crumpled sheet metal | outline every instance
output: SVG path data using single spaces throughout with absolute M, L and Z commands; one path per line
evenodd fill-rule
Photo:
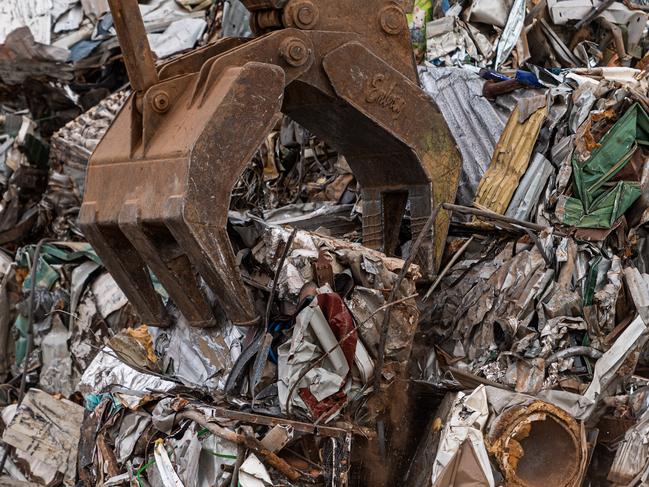
M 504 214 L 519 184 L 521 178 L 527 169 L 532 152 L 542 125 L 547 115 L 547 107 L 542 108 L 533 113 L 524 123 L 519 123 L 519 109 L 517 106 L 512 113 L 508 122 L 494 151 L 492 162 L 479 184 L 475 199 L 475 206 L 486 208 L 500 214 Z
M 461 21 L 449 16 L 427 23 L 426 58 L 428 62 L 432 63 L 441 58 L 454 58 L 465 53 L 472 59 L 477 61 L 481 60 L 480 53 L 478 47 L 472 38 L 467 27 Z
M 581 162 L 577 156 L 573 156 L 573 174 L 576 197 L 569 197 L 559 202 L 556 213 L 562 223 L 583 228 L 610 228 L 617 219 L 639 198 L 642 193 L 638 179 L 634 179 L 625 169 L 633 163 L 634 157 L 644 159 L 644 154 L 641 147 L 649 143 L 649 116 L 637 102 L 627 110 L 624 114 L 606 133 L 601 139 L 587 161 Z M 627 172 L 621 181 L 617 174 Z M 610 189 L 611 183 L 616 184 Z
M 478 66 L 485 67 L 494 54 L 494 50 L 488 38 L 479 30 L 472 25 L 454 17 L 448 16 L 427 23 L 426 58 L 427 64 L 432 65 L 443 63 L 447 65 L 456 65 L 461 67 L 467 58 L 471 59 Z
M 483 477 L 489 487 L 493 487 L 495 484 L 482 432 L 489 417 L 489 410 L 485 386 L 480 386 L 469 394 L 459 392 L 451 408 L 449 418 L 445 421 L 433 466 L 432 475 L 433 485 L 445 473 L 446 469 L 462 446 L 464 442 L 469 442 L 473 448 Z
M 404 265 L 401 259 L 387 257 L 383 254 L 352 243 L 302 231 L 297 231 L 279 276 L 276 293 L 287 306 L 297 306 L 299 294 L 305 284 L 317 281 L 314 266 L 322 256 L 329 257 L 330 272 L 335 276 L 347 279 L 354 284 L 345 301 L 346 306 L 340 301 L 344 313 L 334 313 L 334 317 L 328 315 L 330 307 L 323 301 L 325 297 L 339 297 L 324 285 L 318 290 L 318 307 L 307 307 L 298 314 L 290 339 L 278 347 L 278 381 L 279 405 L 283 411 L 331 420 L 347 403 L 349 398 L 361 398 L 357 393 L 371 379 L 384 314 L 378 309 L 386 304 L 384 293 L 393 287 L 397 278 L 397 272 Z M 414 300 L 415 280 L 419 274 L 418 266 L 412 266 L 401 283 L 396 299 L 402 301 L 391 308 L 385 355 L 392 373 L 396 374 L 405 373 L 419 316 Z M 288 229 L 261 225 L 262 237 L 252 251 L 253 259 L 262 266 L 275 267 L 290 235 Z M 334 343 L 323 335 L 329 326 L 339 341 L 346 334 L 336 330 L 336 323 L 345 320 L 331 319 L 339 315 L 346 315 L 349 322 L 355 320 L 359 330 L 354 332 L 355 348 L 349 353 L 343 349 L 346 361 L 330 360 L 340 353 L 336 351 L 328 359 L 308 370 L 309 365 L 321 354 L 331 349 Z M 322 314 L 327 315 L 327 320 L 320 319 Z M 290 403 L 286 404 L 291 390 Z
M 50 45 L 37 43 L 27 27 L 20 27 L 9 34 L 5 40 L 4 44 L 0 44 L 0 77 L 4 83 L 11 85 L 20 85 L 29 77 L 47 77 L 61 81 L 69 82 L 73 80 L 74 74 L 71 65 L 65 63 L 69 54 L 68 50 Z M 15 69 L 15 65 L 20 65 L 22 69 Z
M 66 10 L 68 1 L 38 0 L 7 0 L 2 2 L 0 9 L 0 45 L 4 42 L 8 34 L 19 27 L 28 26 L 36 41 L 43 44 L 50 44 L 51 38 L 51 34 L 52 22 Z
M 322 352 L 318 345 L 317 338 L 311 335 L 309 325 L 315 310 L 309 306 L 298 315 L 291 340 L 278 348 L 278 389 L 280 405 L 284 411 L 290 390 L 296 387 L 296 382 L 301 377 L 301 372 L 320 356 Z M 307 387 L 316 399 L 323 400 L 339 391 L 343 383 L 344 376 L 332 372 L 325 366 L 313 368 L 307 375 L 303 377 L 297 387 Z M 308 412 L 308 407 L 298 394 L 293 393 L 289 407 L 296 406 Z M 333 360 L 336 364 L 338 353 L 342 353 L 338 346 Z M 343 363 L 346 365 L 343 354 Z
M 8 289 L 10 281 L 14 278 L 14 273 L 13 262 L 4 252 L 0 252 L 0 378 L 4 380 L 6 377 L 10 367 L 8 341 L 11 329 L 11 302 Z
M 297 203 L 266 211 L 263 215 L 263 221 L 277 225 L 288 225 L 294 228 L 310 231 L 314 231 L 325 227 L 331 236 L 340 236 L 355 230 L 357 226 L 357 219 L 354 214 L 354 204 L 334 204 L 326 202 L 314 202 L 312 203 Z M 247 214 L 250 218 L 255 219 L 255 215 Z
M 464 69 L 451 67 L 419 67 L 419 76 L 423 87 L 429 95 L 434 98 L 462 154 L 462 171 L 456 201 L 463 205 L 471 205 L 481 179 L 489 166 L 496 145 L 505 127 L 500 115 L 491 103 L 482 96 L 482 88 L 484 81 L 476 74 Z
M 547 402 L 561 409 L 578 421 L 586 421 L 596 413 L 603 400 L 615 385 L 619 379 L 632 373 L 633 367 L 625 366 L 627 360 L 635 358 L 637 360 L 638 351 L 643 347 L 649 337 L 649 329 L 638 315 L 626 328 L 613 344 L 596 363 L 592 380 L 585 392 L 581 394 L 561 390 L 543 389 L 536 395 L 536 399 Z M 496 402 L 501 405 L 501 410 L 508 406 L 524 404 L 521 398 L 533 397 L 488 387 L 490 405 Z
M 469 441 L 464 441 L 455 453 L 450 461 L 431 487 L 462 487 L 485 486 L 489 485 L 489 479 L 482 467 L 479 456 L 473 444 Z
M 118 462 L 122 464 L 128 460 L 132 454 L 136 444 L 146 429 L 151 423 L 151 418 L 147 415 L 131 414 L 124 417 L 119 427 L 118 435 L 115 440 L 116 452 L 116 458 Z
M 151 329 L 154 339 L 156 352 L 162 355 L 163 370 L 169 371 L 174 377 L 190 387 L 197 387 L 205 389 L 213 393 L 224 390 L 228 375 L 241 352 L 241 344 L 244 335 L 242 331 L 223 318 L 219 327 L 207 329 L 198 329 L 189 325 L 181 314 L 177 313 L 175 317 L 175 326 L 168 329 Z
M 53 32 L 58 33 L 75 30 L 79 29 L 84 17 L 82 5 L 77 3 L 65 13 L 59 17 L 53 27 Z
M 68 329 L 64 326 L 59 316 L 55 315 L 52 320 L 52 326 L 49 332 L 43 338 L 40 344 L 42 359 L 42 368 L 39 377 L 39 386 L 46 392 L 54 394 L 61 393 L 65 397 L 69 397 L 74 391 L 75 386 L 79 376 L 73 367 L 72 356 L 68 345 L 69 333 Z
M 471 22 L 477 22 L 484 23 L 503 28 L 507 22 L 510 10 L 513 2 L 510 0 L 476 0 L 469 5 L 467 15 L 467 20 Z
M 599 86 L 598 84 L 590 81 L 586 81 L 578 86 L 573 93 L 572 97 L 574 101 L 574 105 L 569 116 L 569 128 L 572 133 L 577 133 L 579 128 L 588 117 L 592 109 L 598 98 L 595 93 Z
M 601 4 L 602 0 L 548 0 L 547 4 L 553 25 L 564 25 L 572 21 L 582 19 Z M 638 11 L 630 9 L 622 2 L 613 2 L 599 15 L 611 22 L 621 25 L 626 25 Z
M 591 253 L 586 255 L 577 269 L 570 264 L 571 247 L 569 238 L 563 238 L 548 257 L 559 262 L 561 271 L 558 285 L 554 280 L 554 266 L 547 266 L 537 247 L 533 244 L 519 248 L 515 255 L 510 244 L 494 256 L 479 262 L 469 260 L 460 262 L 450 271 L 433 299 L 431 319 L 433 332 L 443 350 L 459 361 L 455 367 L 536 397 L 561 408 L 578 420 L 585 421 L 597 414 L 608 398 L 633 372 L 649 333 L 642 317 L 649 302 L 649 279 L 633 268 L 624 271 L 627 286 L 626 299 L 641 315 L 617 332 L 615 340 L 603 341 L 625 317 L 624 313 L 616 318 L 611 308 L 615 308 L 620 291 L 623 286 L 621 260 L 616 256 L 593 271 L 589 266 L 596 265 Z M 562 357 L 559 352 L 571 349 L 584 333 L 590 335 L 590 348 L 596 352 L 592 381 L 578 386 L 582 393 L 551 389 L 560 381 L 568 380 L 577 360 L 572 356 Z M 576 314 L 571 313 L 572 304 L 564 311 L 561 303 L 574 301 L 570 295 L 575 295 L 579 302 L 585 293 L 586 283 L 581 282 L 585 275 L 592 275 L 594 295 L 589 308 L 589 316 L 596 316 L 596 323 L 583 318 L 582 305 L 577 303 Z M 550 237 L 549 243 L 542 244 L 547 253 L 558 239 Z M 441 386 L 439 375 L 430 379 L 436 385 Z M 584 253 L 589 245 L 583 245 L 579 251 Z M 493 334 L 497 326 L 500 335 Z M 541 243 L 547 239 L 540 235 Z M 556 315 L 551 310 L 560 311 Z
M 258 413 L 247 412 L 211 405 L 193 400 L 183 395 L 174 397 L 170 395 L 158 401 L 151 414 L 153 427 L 167 436 L 164 440 L 167 453 L 173 464 L 174 472 L 186 487 L 208 487 L 230 485 L 235 471 L 241 474 L 244 469 L 254 477 L 254 472 L 266 471 L 271 478 L 262 483 L 244 483 L 240 474 L 238 484 L 233 480 L 232 485 L 263 487 L 270 485 L 288 485 L 281 475 L 281 469 L 270 468 L 274 463 L 272 452 L 281 456 L 280 465 L 285 461 L 304 474 L 304 478 L 296 478 L 289 484 L 303 487 L 314 484 L 314 480 L 324 477 L 328 486 L 345 486 L 352 436 L 348 429 L 334 428 L 316 424 L 293 421 Z M 151 486 L 170 485 L 163 482 L 161 473 L 151 464 L 151 450 L 147 449 L 148 458 L 132 457 L 134 465 L 150 465 L 146 469 L 146 478 Z M 271 440 L 272 432 L 278 430 L 288 431 L 291 444 L 288 449 L 283 449 L 285 445 Z M 253 451 L 259 460 L 253 468 L 238 468 Z M 125 413 L 147 415 L 146 411 Z M 312 460 L 303 463 L 305 454 Z M 316 480 L 316 485 L 325 484 Z M 331 464 L 338 461 L 338 465 Z
M 620 216 L 629 209 L 642 193 L 638 184 L 634 182 L 619 181 L 614 188 L 593 201 L 593 205 L 589 210 L 585 209 L 582 201 L 572 197 L 561 198 L 557 204 L 556 215 L 560 221 L 566 225 L 582 228 L 606 229 L 612 227 Z
M 240 0 L 226 0 L 224 3 L 222 26 L 222 35 L 225 37 L 252 37 L 252 32 L 250 28 L 250 13 Z
M 121 90 L 104 99 L 98 104 L 68 123 L 53 134 L 50 140 L 50 160 L 57 163 L 62 164 L 64 173 L 72 177 L 79 192 L 83 195 L 86 167 L 90 156 L 128 97 L 130 93 L 128 90 Z
M 646 225 L 649 221 L 649 165 L 645 164 L 640 176 L 640 185 L 642 192 L 642 194 L 625 216 L 629 221 L 629 222 L 632 227 Z
M 610 262 L 610 266 L 606 271 L 605 277 L 606 279 L 601 288 L 595 291 L 593 298 L 593 302 L 597 307 L 597 322 L 600 329 L 606 333 L 610 333 L 614 328 L 617 322 L 616 304 L 622 288 L 622 265 L 621 260 L 618 256 L 614 256 Z M 649 315 L 645 322 L 649 323 Z M 642 311 L 638 308 L 638 310 L 642 315 Z M 600 264 L 603 269 L 605 265 Z
M 551 175 L 555 173 L 551 162 L 540 153 L 536 153 L 533 157 L 527 170 L 516 190 L 514 194 L 507 210 L 506 215 L 524 221 L 529 221 L 534 209 L 538 203 L 542 193 Z
M 439 303 L 439 318 L 454 340 L 458 340 L 462 345 L 468 361 L 476 361 L 476 366 L 485 360 L 487 352 L 494 344 L 494 323 L 499 322 L 508 336 L 521 339 L 534 315 L 536 301 L 544 291 L 554 274 L 554 270 L 546 268 L 544 259 L 536 246 L 526 249 L 520 248 L 513 258 L 513 245 L 507 245 L 492 261 L 474 265 L 465 275 L 462 270 L 470 263 L 458 264 L 457 272 L 449 276 L 449 281 L 463 275 L 463 279 L 456 287 L 444 288 L 435 296 L 435 303 Z M 501 320 L 502 316 L 507 316 L 508 320 Z
M 353 326 L 351 315 L 343 307 L 342 299 L 334 293 L 321 294 L 298 314 L 291 339 L 278 348 L 278 392 L 281 410 L 285 413 L 290 413 L 294 405 L 308 412 L 315 419 L 329 421 L 337 415 L 350 392 L 349 372 L 359 345 L 356 333 L 350 333 Z M 311 365 L 321 354 L 330 351 L 329 357 L 316 367 Z M 337 344 L 338 340 L 350 334 L 341 344 Z M 288 395 L 294 388 L 294 392 L 289 403 Z
M 193 48 L 204 33 L 207 27 L 207 23 L 204 19 L 198 18 L 187 18 L 172 22 L 169 26 L 163 33 L 155 34 L 149 34 L 148 37 L 152 50 L 156 55 L 160 59 L 171 56 L 175 53 Z
M 507 59 L 519 40 L 524 24 L 526 12 L 526 4 L 525 0 L 514 0 L 513 4 L 508 16 L 507 23 L 503 29 L 497 45 L 496 52 L 495 68 L 498 69 L 501 64 Z
M 379 309 L 386 304 L 385 296 L 381 290 L 356 286 L 352 292 L 345 301 L 356 323 L 359 336 L 370 355 L 375 359 L 378 355 L 378 349 L 383 316 Z M 413 335 L 417 326 L 417 318 L 413 313 L 414 309 L 410 306 L 405 308 L 400 306 L 392 306 L 385 347 L 385 358 L 401 361 L 405 361 L 409 358 Z
M 649 445 L 646 438 L 649 437 L 649 409 L 647 409 L 637 421 L 626 433 L 616 452 L 614 460 L 607 477 L 609 481 L 616 484 L 623 485 L 632 485 L 632 482 L 640 476 L 645 479 L 649 474 Z
M 636 267 L 626 267 L 623 272 L 627 288 L 637 311 L 644 322 L 649 324 L 649 274 L 642 274 Z
M 593 374 L 593 380 L 584 394 L 585 399 L 595 402 L 599 400 L 616 378 L 618 370 L 633 352 L 642 348 L 649 338 L 649 329 L 641 316 L 637 316 L 628 326 L 617 339 L 608 351 L 596 362 Z
M 178 411 L 189 402 L 189 396 L 163 397 L 152 409 L 133 411 L 113 407 L 114 395 L 104 394 L 100 403 L 85 415 L 82 427 L 83 432 L 80 457 L 85 459 L 84 468 L 78 485 L 94 485 L 119 486 L 131 482 L 140 485 L 164 486 L 177 485 L 179 481 L 186 487 L 211 487 L 215 485 L 229 485 L 238 455 L 238 445 L 228 440 L 207 432 L 199 424 L 190 422 L 179 426 Z M 228 432 L 234 433 L 238 422 L 215 415 L 215 410 L 203 404 L 196 404 L 195 408 L 212 421 L 216 422 Z M 142 440 L 153 435 L 159 438 L 154 447 L 142 449 Z
M 26 394 L 21 405 L 16 408 L 15 413 L 8 422 L 2 437 L 3 442 L 15 448 L 15 453 L 20 463 L 28 464 L 28 470 L 33 480 L 37 480 L 39 484 L 52 485 L 55 480 L 67 486 L 75 486 L 77 446 L 80 436 L 80 427 L 83 420 L 83 407 L 65 399 L 58 399 L 38 389 L 31 389 Z M 8 420 L 3 410 L 3 420 Z
M 87 259 L 98 259 L 88 244 L 80 242 L 54 242 L 43 245 L 40 256 L 35 277 L 38 295 L 41 299 L 37 301 L 35 320 L 36 339 L 40 339 L 38 322 L 41 321 L 47 330 L 52 318 L 45 313 L 56 311 L 65 301 L 64 295 L 68 293 L 62 286 L 66 279 L 62 270 L 61 265 L 69 264 Z M 14 330 L 18 333 L 15 340 L 16 364 L 21 363 L 25 355 L 28 341 L 27 336 L 28 321 L 27 314 L 27 307 L 23 305 L 14 322 Z M 16 256 L 16 264 L 21 267 L 27 267 L 31 261 L 35 246 L 29 245 L 18 249 Z M 31 277 L 31 272 L 22 282 L 23 293 L 30 289 Z
M 106 347 L 98 353 L 93 361 L 85 371 L 78 385 L 78 391 L 85 395 L 96 394 L 106 390 L 111 386 L 119 393 L 120 401 L 129 408 L 137 409 L 146 399 L 146 394 L 153 392 L 165 392 L 174 388 L 177 384 L 154 375 L 145 374 L 131 367 L 120 360 L 110 348 Z
M 184 485 L 176 473 L 174 469 L 168 454 L 164 446 L 164 440 L 160 439 L 155 441 L 154 455 L 156 467 L 163 485 L 167 487 L 184 487 Z
M 257 456 L 251 453 L 241 466 L 239 473 L 239 485 L 242 487 L 262 487 L 273 483 L 268 472 Z
M 541 352 L 541 356 L 547 357 L 554 352 L 568 347 L 568 331 L 587 331 L 587 323 L 580 317 L 559 316 L 557 317 L 548 319 L 544 324 L 539 326 Z M 564 370 L 561 363 L 557 363 L 559 370 Z M 572 365 L 571 359 L 568 363 L 568 367 Z
M 580 484 L 586 469 L 588 457 L 584 426 L 564 411 L 557 407 L 542 401 L 533 401 L 523 406 L 514 406 L 503 411 L 490 422 L 487 443 L 489 452 L 495 456 L 506 480 L 506 485 L 514 487 L 542 487 L 549 484 L 561 487 L 572 487 Z
M 636 68 L 615 66 L 602 66 L 590 69 L 582 70 L 576 70 L 566 75 L 566 80 L 570 79 L 580 84 L 585 83 L 594 83 L 593 76 L 607 81 L 620 83 L 625 89 L 635 88 L 639 89 L 641 93 L 647 90 L 648 84 L 648 80 L 641 76 L 642 71 Z M 612 99 L 604 102 L 605 108 L 610 107 Z M 601 115 L 601 113 L 596 112 L 592 115 Z M 633 101 L 639 101 L 636 97 Z M 647 106 L 645 101 L 644 107 Z
M 320 250 L 331 253 L 334 258 L 332 265 L 334 274 L 342 272 L 347 266 L 351 271 L 355 282 L 363 286 L 378 289 L 388 289 L 396 279 L 397 273 L 403 265 L 404 260 L 394 257 L 388 257 L 384 254 L 355 243 L 298 230 L 295 236 L 291 250 L 287 257 L 278 282 L 277 294 L 280 299 L 297 303 L 298 294 L 305 282 L 314 281 L 312 262 L 316 261 Z M 252 250 L 256 261 L 275 269 L 278 263 L 279 258 L 291 232 L 284 228 L 273 226 L 263 226 L 263 240 Z M 402 283 L 403 297 L 414 293 L 414 281 L 422 276 L 418 265 L 412 264 Z

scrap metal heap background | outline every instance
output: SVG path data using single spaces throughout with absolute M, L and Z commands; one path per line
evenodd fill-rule
M 105 0 L 4 0 L 0 5 L 0 374 L 1 431 L 0 485 L 262 486 L 267 485 L 388 486 L 637 486 L 649 484 L 649 243 L 646 236 L 649 217 L 649 5 L 638 1 L 544 0 L 396 1 L 407 12 L 421 86 L 437 103 L 463 159 L 456 201 L 439 209 L 452 220 L 439 271 L 432 276 L 411 261 L 418 243 L 411 238 L 409 207 L 401 223 L 394 257 L 362 246 L 363 194 L 345 157 L 287 117 L 278 122 L 240 176 L 232 192 L 227 227 L 243 282 L 264 316 L 264 327 L 234 327 L 206 284 L 215 327 L 191 328 L 154 274 L 151 279 L 173 323 L 162 329 L 143 322 L 80 231 L 77 223 L 89 157 L 131 93 L 111 17 Z M 160 63 L 226 36 L 250 37 L 248 12 L 237 0 L 150 0 L 139 4 L 150 45 Z

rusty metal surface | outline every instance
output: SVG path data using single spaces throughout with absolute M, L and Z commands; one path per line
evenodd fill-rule
M 266 33 L 249 41 L 225 39 L 182 56 L 153 72 L 136 0 L 110 1 L 135 94 L 124 107 L 91 158 L 87 174 L 87 186 L 79 224 L 114 277 L 147 324 L 162 326 L 167 322 L 166 311 L 151 282 L 149 270 L 155 274 L 185 317 L 195 326 L 213 325 L 212 311 L 201 289 L 204 282 L 214 293 L 230 319 L 241 326 L 259 323 L 259 316 L 240 277 L 226 229 L 230 193 L 234 183 L 282 112 L 324 139 L 345 156 L 362 188 L 364 204 L 363 229 L 365 245 L 393 255 L 404 210 L 409 202 L 413 239 L 419 235 L 434 206 L 454 200 L 462 161 L 448 129 L 433 100 L 420 89 L 402 3 L 389 0 L 245 0 L 255 31 Z M 427 236 L 416 261 L 431 273 L 439 265 L 448 227 L 446 212 L 440 212 L 434 232 Z
M 149 88 L 158 82 L 158 77 L 152 52 L 146 36 L 146 31 L 140 15 L 138 2 L 130 0 L 109 0 L 114 23 L 122 50 L 126 67 L 132 87 L 135 91 L 142 92 Z
M 587 451 L 584 426 L 567 413 L 553 405 L 540 401 L 535 401 L 523 406 L 514 406 L 506 410 L 494 420 L 486 439 L 489 452 L 496 458 L 506 480 L 506 485 L 514 487 L 542 487 L 549 485 L 560 487 L 571 487 L 580 485 L 585 473 L 587 458 Z

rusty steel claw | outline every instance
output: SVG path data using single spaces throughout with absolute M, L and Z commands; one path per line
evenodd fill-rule
M 203 293 L 203 285 L 209 287 L 230 319 L 238 325 L 255 325 L 260 319 L 239 273 L 226 229 L 230 193 L 242 171 L 283 112 L 344 154 L 362 188 L 364 245 L 394 254 L 404 211 L 409 208 L 413 238 L 418 236 L 436 204 L 454 201 L 462 162 L 450 133 L 435 104 L 419 87 L 406 19 L 398 0 L 243 0 L 252 13 L 251 23 L 261 36 L 250 40 L 223 39 L 155 68 L 136 0 L 109 0 L 131 83 L 135 91 L 97 148 L 89 164 L 80 225 L 113 276 L 147 324 L 163 326 L 169 321 L 161 299 L 154 290 L 151 274 L 155 274 L 187 321 L 198 327 L 214 324 L 213 312 Z M 425 238 L 417 262 L 430 273 L 439 265 L 448 228 L 448 217 L 440 212 L 432 233 Z

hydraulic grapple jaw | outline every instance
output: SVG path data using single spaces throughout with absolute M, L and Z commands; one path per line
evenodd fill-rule
M 165 327 L 169 320 L 151 277 L 155 275 L 189 323 L 195 326 L 211 326 L 216 322 L 204 288 L 211 290 L 228 317 L 237 325 L 255 325 L 261 319 L 241 278 L 226 230 L 230 194 L 235 182 L 283 112 L 344 154 L 362 188 L 364 245 L 392 254 L 396 249 L 401 219 L 408 204 L 413 238 L 417 237 L 436 204 L 454 201 L 461 164 L 460 157 L 447 127 L 432 100 L 419 88 L 405 16 L 399 2 L 358 0 L 247 0 L 252 26 L 263 36 L 250 40 L 224 39 L 194 51 L 157 68 L 149 48 L 136 0 L 109 0 L 134 92 L 98 146 L 89 164 L 79 225 L 146 324 Z M 418 263 L 431 274 L 439 264 L 448 228 L 447 215 L 441 214 L 418 254 Z

